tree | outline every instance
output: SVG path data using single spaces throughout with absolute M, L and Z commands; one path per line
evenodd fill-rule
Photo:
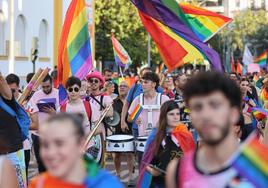
M 95 31 L 96 39 L 96 59 L 98 60 L 107 61 L 105 60 L 113 61 L 114 59 L 111 41 L 111 32 L 114 32 L 115 36 L 125 48 L 129 54 L 132 60 L 134 65 L 140 65 L 142 61 L 147 61 L 147 46 L 148 40 L 147 33 L 144 29 L 136 10 L 135 6 L 128 0 L 110 0 L 108 1 L 96 1 L 96 10 L 95 14 L 96 32 Z M 151 49 L 152 58 L 152 62 L 160 61 L 160 58 L 156 49 L 155 45 L 152 45 L 152 51 Z

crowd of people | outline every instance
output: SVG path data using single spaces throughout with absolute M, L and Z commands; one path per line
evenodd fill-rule
M 223 188 L 244 186 L 249 187 L 257 187 L 251 181 L 237 172 L 229 162 L 241 145 L 252 134 L 256 134 L 261 144 L 268 145 L 268 126 L 266 126 L 266 116 L 254 113 L 253 108 L 268 110 L 268 77 L 264 74 L 257 73 L 245 75 L 239 75 L 235 73 L 225 74 L 212 71 L 196 71 L 192 74 L 187 74 L 181 71 L 175 74 L 164 72 L 157 74 L 149 67 L 142 69 L 132 85 L 122 79 L 119 83 L 114 82 L 118 78 L 118 74 L 106 68 L 103 73 L 93 70 L 82 80 L 74 76 L 69 77 L 65 84 L 65 89 L 68 96 L 65 100 L 61 100 L 55 81 L 55 77 L 48 74 L 43 80 L 38 90 L 34 92 L 27 102 L 21 105 L 17 102 L 21 94 L 20 79 L 16 74 L 0 75 L 0 187 L 6 188 L 21 187 L 19 188 L 54 187 L 125 187 L 121 182 L 121 166 L 123 158 L 127 158 L 128 181 L 126 186 L 133 187 L 177 188 L 216 187 Z M 38 173 L 35 177 L 30 179 L 29 172 L 29 163 L 33 153 L 36 160 Z M 106 162 L 109 157 L 114 161 L 115 176 L 105 170 Z M 135 168 L 139 168 L 139 175 L 136 181 L 133 175 Z M 28 84 L 35 73 L 28 73 L 26 80 Z M 92 135 L 87 144 L 88 136 Z

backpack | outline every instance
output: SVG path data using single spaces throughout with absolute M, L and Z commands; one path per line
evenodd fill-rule
M 21 132 L 23 141 L 28 138 L 28 134 L 30 126 L 31 121 L 26 111 L 21 107 L 19 103 L 15 102 L 16 106 L 16 112 L 9 106 L 6 104 L 2 98 L 1 96 L 0 98 L 0 107 L 12 116 L 16 118 L 17 122 L 19 125 Z
M 90 127 L 91 125 L 91 117 L 92 115 L 91 106 L 89 102 L 90 101 L 84 100 L 83 99 L 83 103 L 85 108 L 89 123 L 90 123 Z M 60 106 L 60 111 L 62 112 L 66 112 L 67 103 L 64 103 L 64 104 Z

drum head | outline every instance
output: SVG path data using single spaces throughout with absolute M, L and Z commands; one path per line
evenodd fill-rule
M 102 137 L 99 135 L 95 135 L 97 136 L 94 136 L 91 140 L 88 145 L 88 148 L 86 152 L 86 155 L 90 158 L 94 160 L 98 163 L 101 161 L 103 149 Z
M 136 138 L 138 139 L 136 140 L 141 141 L 145 141 L 149 138 L 146 136 L 141 136 Z
M 111 141 L 130 141 L 134 140 L 134 137 L 130 135 L 111 135 L 113 136 L 108 136 L 106 139 L 106 140 Z

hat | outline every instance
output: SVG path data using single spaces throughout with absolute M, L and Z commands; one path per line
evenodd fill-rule
M 86 77 L 87 81 L 88 80 L 92 78 L 96 78 L 100 80 L 101 86 L 103 86 L 105 82 L 105 80 L 101 73 L 97 71 L 93 71 L 89 73 Z

